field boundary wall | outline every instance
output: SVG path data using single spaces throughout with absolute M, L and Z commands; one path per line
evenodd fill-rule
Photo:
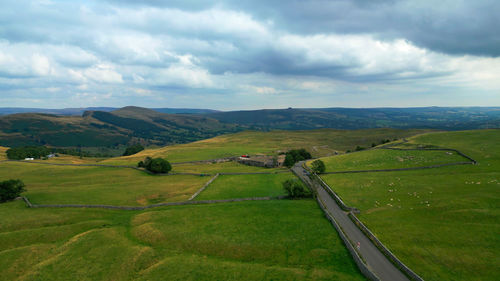
M 172 202 L 162 203 L 144 206 L 121 206 L 93 204 L 32 204 L 27 197 L 23 196 L 21 197 L 29 208 L 101 208 L 106 209 L 129 210 L 142 210 L 159 207 L 170 206 L 194 205 L 201 204 L 229 203 L 230 202 L 255 201 L 281 200 L 286 198 L 286 196 L 266 197 L 257 197 L 237 198 L 233 199 L 213 200 L 189 201 L 176 202 Z

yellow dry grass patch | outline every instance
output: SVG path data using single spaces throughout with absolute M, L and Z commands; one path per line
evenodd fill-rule
M 0 161 L 3 160 L 7 160 L 7 158 L 6 151 L 10 148 L 0 146 Z
M 166 238 L 162 231 L 161 231 L 156 227 L 156 223 L 150 222 L 151 223 L 146 223 L 139 226 L 133 228 L 132 233 L 135 237 L 142 241 L 147 243 L 156 244 L 158 243 L 166 240 Z
M 131 225 L 134 226 L 138 226 L 145 223 L 150 221 L 153 219 L 153 215 L 157 213 L 154 211 L 149 211 L 151 212 L 147 212 L 139 214 L 133 217 L 131 221 Z
M 43 162 L 55 163 L 74 164 L 94 164 L 102 160 L 102 158 L 81 158 L 78 156 L 69 155 L 63 154 L 57 154 L 60 156 L 56 157 L 53 157 L 47 160 L 43 160 Z

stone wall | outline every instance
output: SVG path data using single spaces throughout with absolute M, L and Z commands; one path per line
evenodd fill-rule
M 467 159 L 473 163 L 471 164 L 477 164 L 477 161 L 465 154 L 460 151 L 455 149 L 441 148 L 400 148 L 388 147 L 384 147 L 382 148 L 378 148 L 381 149 L 396 150 L 405 151 L 413 151 L 411 150 L 418 151 L 426 150 L 433 151 L 449 151 L 454 152 Z
M 194 194 L 188 199 L 188 201 L 192 200 L 197 196 L 211 184 L 220 174 L 218 173 L 213 177 L 201 188 Z
M 336 174 L 357 173 L 378 172 L 384 172 L 403 171 L 418 170 L 425 169 L 429 169 L 443 167 L 447 166 L 464 165 L 468 165 L 475 164 L 472 162 L 457 162 L 453 163 L 448 163 L 432 165 L 427 166 L 415 167 L 402 168 L 386 169 L 380 169 L 364 170 L 342 171 L 330 172 L 326 172 L 322 174 Z
M 253 201 L 280 200 L 286 198 L 285 196 L 279 196 L 275 197 L 255 197 L 241 198 L 218 200 L 212 200 L 192 201 L 174 202 L 162 203 L 145 206 L 124 206 L 102 205 L 78 204 L 32 204 L 26 197 L 22 197 L 28 207 L 33 208 L 99 208 L 108 209 L 131 210 L 143 210 L 151 208 L 169 206 L 191 205 L 198 204 L 204 204 L 225 203 L 230 202 Z
M 367 266 L 359 255 L 351 242 L 344 233 L 341 227 L 337 223 L 333 217 L 329 214 L 320 198 L 317 197 L 318 204 L 323 211 L 325 215 L 337 231 L 340 237 L 344 243 L 346 247 L 352 256 L 357 266 L 363 275 L 370 280 L 374 281 L 378 281 L 380 280 Z
M 324 182 L 320 176 L 319 176 L 307 167 L 307 166 L 304 162 L 303 166 L 310 174 L 310 176 L 322 186 L 334 199 L 341 208 L 345 211 L 359 213 L 358 209 L 353 207 L 347 206 L 337 194 L 331 189 L 329 185 Z
M 418 281 L 424 281 L 420 276 L 415 273 L 394 255 L 390 250 L 386 248 L 384 244 L 380 242 L 376 236 L 355 216 L 351 211 L 348 215 L 351 219 L 360 229 L 376 246 L 382 253 L 388 257 L 390 261 L 394 264 L 410 278 L 410 279 Z

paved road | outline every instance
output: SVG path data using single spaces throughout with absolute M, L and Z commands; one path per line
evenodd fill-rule
M 311 181 L 300 163 L 298 163 L 292 168 L 300 178 L 317 191 L 318 196 L 325 204 L 325 206 L 328 211 L 334 218 L 343 230 L 345 234 L 355 245 L 359 242 L 360 246 L 359 253 L 366 262 L 368 268 L 380 278 L 380 280 L 396 281 L 401 280 L 409 280 L 399 269 L 395 267 L 361 231 L 349 218 L 346 213 L 340 208 L 336 202 L 322 186 Z

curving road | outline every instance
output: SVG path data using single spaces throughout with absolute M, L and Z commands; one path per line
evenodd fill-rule
M 363 259 L 364 259 L 367 266 L 380 280 L 396 281 L 403 280 L 409 280 L 398 268 L 389 261 L 385 255 L 381 253 L 378 249 L 349 218 L 346 212 L 341 209 L 336 202 L 322 186 L 310 180 L 306 173 L 308 173 L 302 166 L 302 162 L 299 162 L 292 168 L 301 179 L 312 188 L 317 191 L 317 195 L 324 203 L 326 208 L 340 226 L 345 234 L 355 245 L 359 242 L 360 246 L 358 252 Z

